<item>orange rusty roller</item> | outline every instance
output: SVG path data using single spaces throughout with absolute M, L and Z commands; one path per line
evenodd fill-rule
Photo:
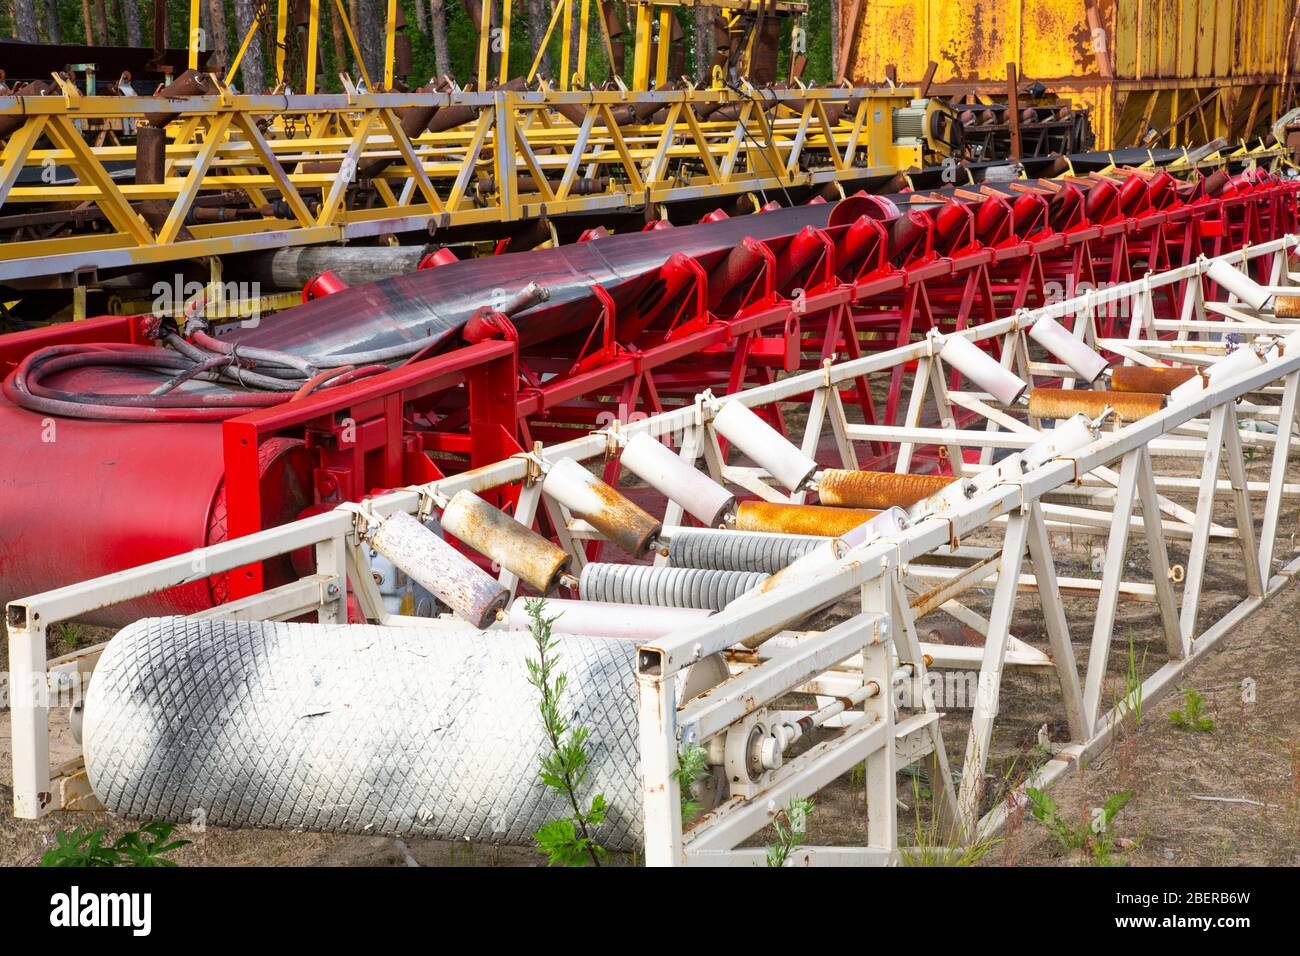
M 1031 418 L 1048 419 L 1067 419 L 1080 412 L 1096 419 L 1108 405 L 1112 409 L 1116 418 L 1124 422 L 1132 422 L 1161 410 L 1165 406 L 1166 396 L 1158 393 L 1052 389 L 1036 388 L 1030 394 L 1028 413 Z
M 1279 295 L 1275 297 L 1274 304 L 1275 315 L 1280 318 L 1300 318 L 1300 296 L 1287 296 Z
M 1118 366 L 1112 369 L 1110 384 L 1112 390 L 1126 392 L 1142 392 L 1168 395 L 1175 388 L 1196 375 L 1195 368 L 1162 366 L 1154 367 L 1130 366 Z
M 877 515 L 877 511 L 866 509 L 772 503 L 763 501 L 746 501 L 738 505 L 735 530 L 838 537 Z
M 940 491 L 954 480 L 952 476 L 900 474 L 886 472 L 828 469 L 820 473 L 817 486 L 821 503 L 830 506 L 849 506 L 862 508 L 883 509 L 893 506 L 906 508 Z

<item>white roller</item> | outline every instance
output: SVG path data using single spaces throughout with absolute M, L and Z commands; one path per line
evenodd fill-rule
M 859 525 L 840 536 L 840 540 L 850 549 L 869 542 L 879 537 L 897 533 L 910 527 L 912 523 L 905 510 L 896 506 L 885 509 L 871 519 Z
M 973 493 L 971 482 L 966 479 L 957 479 L 935 494 L 911 506 L 907 511 L 912 520 L 917 520 L 926 515 L 941 514 L 966 501 Z
M 1078 413 L 1070 418 L 1060 422 L 1041 439 L 1020 453 L 1025 471 L 1031 470 L 1055 458 L 1091 444 L 1097 436 L 1097 430 L 1085 414 Z
M 726 514 L 734 510 L 736 496 L 646 433 L 642 432 L 633 437 L 623 449 L 621 457 L 622 464 L 647 483 L 683 508 L 707 527 L 718 527 Z
M 1257 310 L 1263 309 L 1272 296 L 1269 291 L 1255 282 L 1232 265 L 1220 259 L 1212 260 L 1207 272 L 1208 277 L 1221 288 L 1234 295 L 1244 303 Z
M 1052 355 L 1068 366 L 1078 375 L 1089 383 L 1094 382 L 1110 364 L 1105 358 L 1083 343 L 1061 325 L 1049 317 L 1044 316 L 1033 323 L 1028 332 L 1029 337 L 1042 346 Z
M 981 492 L 993 487 L 1000 483 L 1020 477 L 1025 472 L 1025 464 L 1023 454 L 1016 452 L 1005 457 L 982 471 L 971 479 L 970 484 L 973 494 Z
M 799 490 L 818 468 L 817 463 L 791 443 L 750 409 L 738 401 L 731 401 L 724 404 L 712 420 L 715 430 L 771 475 L 780 484 L 792 491 Z
M 950 335 L 945 337 L 935 336 L 941 344 L 939 353 L 943 361 L 955 368 L 982 390 L 992 395 L 997 401 L 1006 406 L 1014 404 L 1028 387 L 1027 383 L 1007 369 L 964 336 Z
M 1252 343 L 1242 345 L 1212 365 L 1202 369 L 1201 373 L 1178 386 L 1170 394 L 1170 404 L 1194 400 L 1211 384 L 1216 385 L 1256 368 L 1265 363 L 1267 351 L 1271 349 L 1271 344 L 1259 347 Z M 1208 382 L 1204 381 L 1202 377 L 1208 377 Z
M 553 626 L 554 633 L 583 635 L 625 640 L 650 640 L 698 624 L 714 612 L 707 609 L 644 606 L 592 601 L 547 599 L 545 607 L 546 616 L 560 616 Z M 523 599 L 517 599 L 510 607 L 507 626 L 512 630 L 528 630 L 530 622 Z

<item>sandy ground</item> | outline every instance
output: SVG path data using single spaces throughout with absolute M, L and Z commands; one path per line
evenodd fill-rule
M 1300 587 L 1291 587 L 1238 628 L 1191 676 L 1190 685 L 1203 693 L 1215 729 L 1197 734 L 1176 728 L 1168 715 L 1182 704 L 1182 689 L 1147 710 L 1139 731 L 1127 734 L 1084 770 L 1051 789 L 1061 817 L 1078 827 L 1092 809 L 1121 790 L 1135 795 L 1115 821 L 1111 864 L 1170 865 L 1283 865 L 1300 863 L 1300 672 Z M 531 849 L 286 832 L 204 830 L 196 833 L 183 826 L 179 835 L 194 841 L 174 857 L 183 865 L 543 865 L 543 858 Z M 984 808 L 991 806 L 1045 756 L 1036 740 L 1041 726 L 1058 742 L 1067 737 L 1053 672 L 1008 672 L 991 755 Z M 11 817 L 9 714 L 0 714 L 0 864 L 34 865 L 60 829 L 105 827 L 110 837 L 132 826 L 105 814 L 64 815 L 19 822 Z M 1122 695 L 1130 645 L 1143 674 L 1151 674 L 1165 658 L 1154 604 L 1121 603 L 1115 627 L 1105 700 Z M 861 783 L 847 775 L 819 794 L 806 842 L 817 844 L 861 844 L 867 819 Z M 1022 812 L 987 849 L 982 865 L 1067 865 L 1082 862 L 1064 852 L 1038 821 Z M 1211 547 L 1201 625 L 1229 610 L 1243 591 L 1235 542 Z M 931 840 L 924 779 L 899 775 L 899 823 L 902 843 Z M 1065 602 L 1081 674 L 1086 665 L 1094 602 L 1070 598 Z M 1036 599 L 1023 596 L 1012 628 L 1014 635 L 1046 651 L 1047 643 Z M 1090 577 L 1091 547 L 1105 541 L 1077 534 L 1058 558 L 1059 573 Z M 958 769 L 968 727 L 968 712 L 954 709 L 944 720 L 945 741 L 954 767 Z M 1132 532 L 1127 559 L 1130 579 L 1150 580 L 1143 537 Z M 84 628 L 58 634 L 51 640 L 50 655 L 68 651 L 74 642 L 102 641 L 107 633 Z M 54 760 L 67 759 L 77 753 L 63 715 L 52 718 Z M 936 627 L 956 635 L 947 615 L 935 614 L 919 622 L 923 637 Z M 1279 564 L 1296 555 L 1295 539 L 1285 529 L 1277 542 Z M 1267 480 L 1266 456 L 1257 456 L 1248 466 L 1251 480 Z M 1171 562 L 1186 563 L 1187 543 L 1170 542 Z M 1282 528 L 1294 530 L 1297 511 L 1292 501 L 1283 511 Z M 984 611 L 990 593 L 971 592 L 963 600 Z M 1221 494 L 1216 520 L 1231 525 L 1230 505 Z M 1243 700 L 1242 681 L 1254 681 L 1254 700 Z M 1196 475 L 1197 462 L 1185 461 L 1175 473 Z M 1168 459 L 1156 461 L 1160 474 L 1172 473 Z M 1180 503 L 1194 507 L 1194 495 L 1174 495 Z M 993 537 L 966 543 L 997 544 Z M 843 611 L 827 613 L 827 624 Z

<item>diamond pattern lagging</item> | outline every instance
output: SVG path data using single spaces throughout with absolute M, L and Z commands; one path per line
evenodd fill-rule
M 538 780 L 539 758 L 549 749 L 537 710 L 538 693 L 527 682 L 526 658 L 537 656 L 531 636 L 521 632 L 459 633 L 436 626 L 399 628 L 161 618 L 141 620 L 117 633 L 98 662 L 85 702 L 83 736 L 88 776 L 96 794 L 110 811 L 129 818 L 189 822 L 198 810 L 210 825 L 421 837 L 524 845 L 547 819 L 569 815 L 567 805 Z M 560 669 L 569 675 L 563 703 L 575 726 L 589 727 L 590 769 L 580 795 L 605 794 L 611 808 L 596 837 L 608 847 L 627 850 L 639 845 L 642 831 L 633 645 L 623 641 L 559 635 Z

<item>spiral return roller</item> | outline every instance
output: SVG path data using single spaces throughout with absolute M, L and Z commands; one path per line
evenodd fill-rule
M 603 563 L 589 563 L 582 570 L 579 587 L 582 599 L 617 604 L 644 605 L 673 608 L 690 608 L 720 611 L 736 598 L 762 584 L 768 578 L 766 574 L 753 572 Z

